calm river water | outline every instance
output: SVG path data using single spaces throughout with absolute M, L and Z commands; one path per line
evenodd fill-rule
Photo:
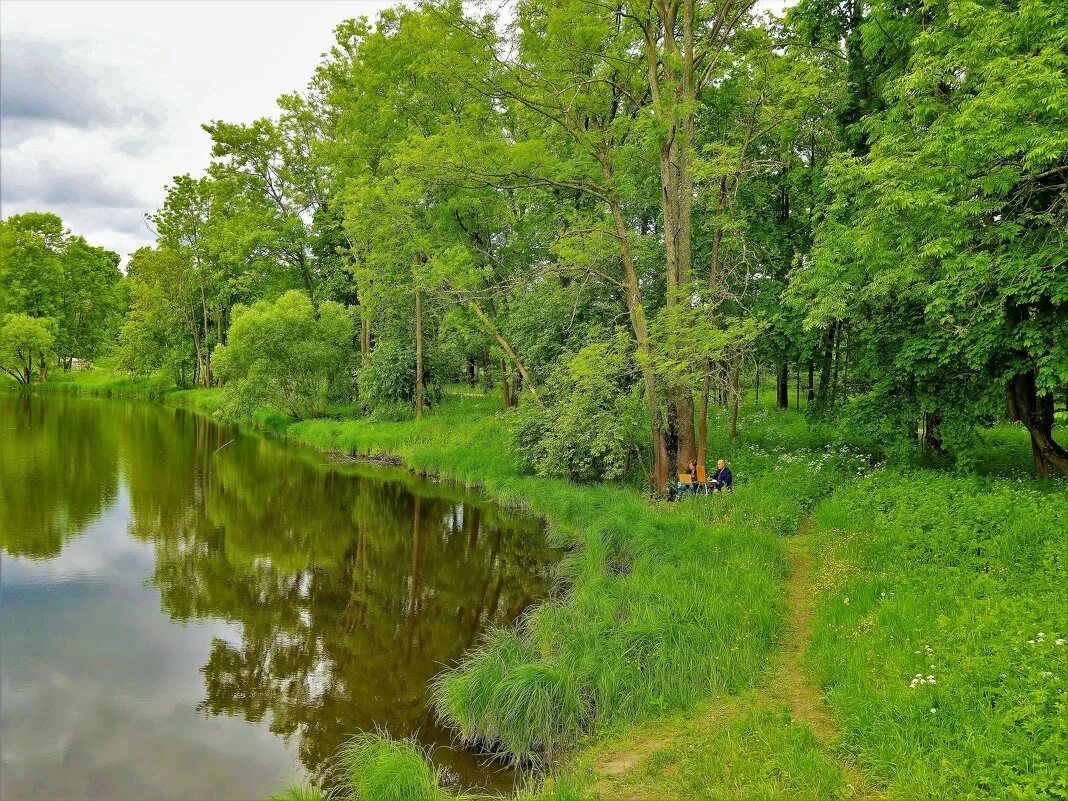
M 0 796 L 4 799 L 256 799 L 279 789 L 291 778 L 321 774 L 339 744 L 351 733 L 380 727 L 395 736 L 416 735 L 464 788 L 499 789 L 513 781 L 500 767 L 454 747 L 428 707 L 427 683 L 492 625 L 507 625 L 547 590 L 547 566 L 554 558 L 539 523 L 505 512 L 457 489 L 374 468 L 329 464 L 303 450 L 223 427 L 188 412 L 117 400 L 0 395 Z

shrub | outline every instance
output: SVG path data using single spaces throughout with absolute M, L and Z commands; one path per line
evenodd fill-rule
M 515 442 L 524 466 L 539 475 L 565 477 L 575 481 L 612 480 L 624 477 L 628 472 L 642 425 L 643 405 L 633 380 L 634 367 L 629 354 L 630 349 L 624 337 L 618 336 L 613 340 L 587 345 L 575 354 L 562 357 L 542 391 L 543 407 L 529 405 L 521 409 Z
M 361 404 L 368 411 L 374 412 L 386 407 L 414 407 L 416 372 L 416 351 L 414 342 L 403 342 L 387 339 L 379 342 L 375 347 L 359 373 L 358 384 Z M 441 387 L 438 379 L 442 372 L 435 348 L 428 348 L 424 353 L 424 404 L 431 406 L 441 398 Z M 395 410 L 389 416 L 396 417 Z
M 235 306 L 228 344 L 217 348 L 215 354 L 215 371 L 225 382 L 220 412 L 232 419 L 249 418 L 258 407 L 265 406 L 301 419 L 322 413 L 330 400 L 345 400 L 352 390 L 348 360 L 353 337 L 353 319 L 348 309 L 334 302 L 324 302 L 317 311 L 305 294 L 291 290 L 275 301 L 260 301 L 250 307 Z

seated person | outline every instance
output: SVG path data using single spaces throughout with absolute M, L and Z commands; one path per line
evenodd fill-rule
M 678 477 L 679 479 L 675 487 L 676 495 L 680 496 L 687 491 L 697 493 L 698 486 L 696 482 L 697 466 L 695 462 L 691 460 L 688 466 L 688 473 L 680 473 Z
M 717 463 L 717 469 L 711 477 L 710 484 L 713 491 L 720 491 L 726 489 L 733 491 L 733 478 L 730 469 L 726 467 L 726 463 L 724 459 L 719 459 Z

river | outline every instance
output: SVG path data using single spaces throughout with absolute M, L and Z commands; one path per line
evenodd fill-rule
M 420 480 L 399 470 L 332 463 L 304 449 L 220 425 L 188 411 L 123 400 L 0 394 L 0 799 L 256 799 L 278 790 L 292 778 L 322 777 L 338 745 L 354 732 L 381 729 L 397 737 L 416 736 L 459 788 L 501 790 L 515 782 L 510 771 L 456 746 L 429 708 L 428 686 L 432 678 L 474 644 L 486 626 L 510 626 L 528 605 L 546 594 L 552 560 L 540 522 L 506 511 L 454 486 Z

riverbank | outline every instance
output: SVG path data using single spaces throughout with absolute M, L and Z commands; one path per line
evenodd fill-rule
M 725 447 L 727 419 L 717 418 L 710 434 L 711 453 L 729 458 L 739 480 L 736 493 L 667 504 L 648 498 L 636 487 L 574 484 L 520 474 L 510 448 L 511 417 L 491 398 L 456 389 L 422 421 L 385 422 L 344 416 L 297 422 L 273 414 L 258 414 L 256 426 L 284 439 L 351 458 L 397 457 L 409 468 L 476 487 L 501 504 L 523 507 L 548 519 L 557 541 L 573 547 L 561 570 L 559 590 L 515 631 L 495 634 L 438 683 L 439 709 L 469 741 L 526 755 L 550 754 L 558 776 L 544 792 L 559 798 L 601 798 L 914 797 L 917 792 L 958 795 L 1006 785 L 1000 775 L 982 776 L 970 731 L 983 732 L 1000 764 L 1047 782 L 1055 760 L 1041 749 L 1029 754 L 1017 739 L 997 735 L 1009 715 L 1026 716 L 1029 732 L 1063 744 L 1056 713 L 1063 710 L 1064 666 L 1053 649 L 1028 681 L 998 690 L 996 675 L 981 671 L 986 644 L 1027 624 L 1051 642 L 1066 635 L 1053 596 L 1065 566 L 1051 533 L 1066 520 L 1045 510 L 1068 505 L 1062 482 L 1036 482 L 1015 474 L 981 480 L 926 469 L 896 483 L 839 434 L 808 424 L 800 414 L 744 407 L 741 445 Z M 117 377 L 86 373 L 34 390 L 146 397 L 211 413 L 215 406 L 214 390 L 160 391 Z M 936 674 L 941 702 L 924 708 L 931 686 L 911 687 L 914 651 L 953 631 L 955 675 Z M 997 431 L 990 464 L 1014 466 L 1025 452 L 1013 431 Z M 1021 588 L 1027 554 L 1045 565 L 1031 591 Z M 973 710 L 984 692 L 998 694 L 999 714 L 985 717 Z M 992 524 L 1010 528 L 1013 540 L 991 545 L 983 537 Z M 909 737 L 895 739 L 879 728 L 907 718 Z M 977 618 L 991 634 L 982 642 L 969 642 L 966 634 Z M 972 603 L 963 601 L 984 571 L 994 573 Z M 986 496 L 1013 502 L 1004 516 L 983 500 Z M 960 760 L 969 770 L 938 772 L 944 760 Z M 949 509 L 973 509 L 959 526 Z M 1046 693 L 1036 712 L 1028 706 L 1037 691 Z M 1048 671 L 1060 685 L 1034 685 Z M 1010 642 L 997 641 L 1007 669 Z M 970 557 L 978 537 L 983 560 Z
M 522 507 L 548 520 L 556 541 L 573 547 L 561 567 L 558 594 L 527 617 L 519 631 L 490 638 L 456 672 L 444 675 L 438 691 L 440 709 L 469 742 L 534 758 L 546 753 L 556 759 L 579 744 L 655 717 L 684 713 L 712 694 L 741 692 L 759 682 L 783 625 L 786 566 L 780 533 L 794 531 L 814 502 L 865 469 L 865 459 L 853 450 L 831 447 L 796 415 L 759 410 L 751 414 L 746 447 L 721 448 L 740 478 L 734 495 L 696 498 L 672 505 L 651 499 L 634 487 L 574 484 L 520 474 L 511 449 L 511 415 L 498 409 L 497 399 L 458 390 L 421 421 L 377 422 L 365 419 L 322 419 L 294 422 L 273 414 L 259 414 L 255 424 L 276 436 L 324 451 L 354 457 L 396 456 L 411 470 L 436 474 L 479 489 L 500 504 Z M 215 408 L 216 393 L 207 390 L 167 391 L 99 372 L 78 374 L 34 390 L 145 397 L 208 412 Z M 713 442 L 726 442 L 724 419 L 712 431 Z

